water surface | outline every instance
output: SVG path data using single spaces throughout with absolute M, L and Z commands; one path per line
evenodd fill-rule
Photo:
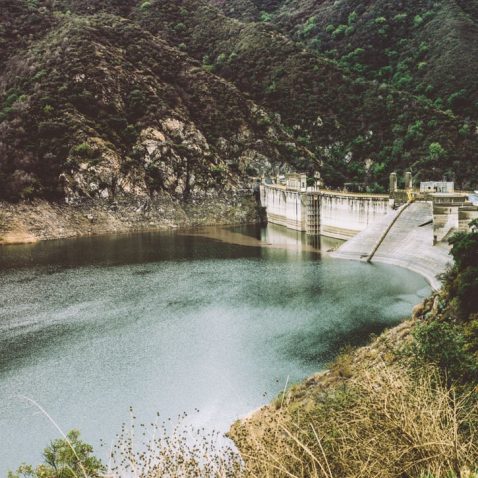
M 64 429 L 79 428 L 86 440 L 97 446 L 101 437 L 108 444 L 128 417 L 129 406 L 133 406 L 139 419 L 150 423 L 158 410 L 165 417 L 200 409 L 191 420 L 197 425 L 225 431 L 234 420 L 272 399 L 284 386 L 322 369 L 345 344 L 361 344 L 373 332 L 377 333 L 403 319 L 430 290 L 425 281 L 415 273 L 385 265 L 370 265 L 321 257 L 318 249 L 306 244 L 302 235 L 278 227 L 245 227 L 233 229 L 211 229 L 189 233 L 156 233 L 97 237 L 0 248 L 0 477 L 23 461 L 37 463 L 41 458 L 41 450 L 58 434 L 49 421 L 21 397 L 26 396 L 38 401 Z M 323 250 L 334 246 L 323 242 Z

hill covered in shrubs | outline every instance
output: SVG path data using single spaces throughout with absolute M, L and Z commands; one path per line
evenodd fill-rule
M 390 84 L 429 100 L 441 109 L 450 109 L 458 115 L 476 119 L 478 112 L 478 91 L 476 87 L 477 66 L 474 60 L 478 52 L 478 3 L 474 0 L 441 0 L 395 1 L 385 0 L 336 2 L 331 0 L 281 1 L 217 0 L 217 4 L 230 16 L 252 21 L 263 21 L 274 25 L 297 41 L 304 43 L 312 50 L 320 53 L 336 61 L 345 68 L 364 78 Z
M 198 0 L 4 0 L 0 21 L 0 197 L 7 200 L 85 196 L 111 198 L 118 194 L 153 195 L 162 191 L 184 200 L 193 194 L 243 187 L 251 176 L 293 169 L 321 171 L 327 185 L 335 188 L 352 181 L 365 183 L 370 191 L 384 191 L 389 172 L 411 170 L 417 179 L 449 176 L 464 188 L 474 187 L 478 174 L 475 160 L 478 150 L 472 61 L 465 74 L 446 58 L 458 58 L 458 54 L 435 45 L 436 28 L 425 26 L 439 18 L 439 6 L 417 3 L 374 2 L 363 3 L 214 1 Z M 469 24 L 470 40 L 452 43 L 465 62 L 474 50 L 473 24 Z M 474 23 L 474 9 L 468 6 L 466 21 Z M 334 33 L 347 19 L 348 33 Z M 456 84 L 446 75 L 455 70 Z M 386 38 L 377 30 L 379 25 L 387 32 Z M 389 56 L 391 43 L 397 51 Z M 404 64 L 415 73 L 407 74 Z

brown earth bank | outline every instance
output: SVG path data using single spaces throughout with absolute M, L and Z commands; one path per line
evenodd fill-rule
M 72 204 L 47 202 L 43 200 L 15 203 L 0 202 L 0 245 L 27 243 L 46 240 L 92 235 L 152 230 L 182 227 L 251 223 L 260 222 L 260 213 L 254 196 L 249 192 L 236 192 L 224 194 L 216 193 L 202 195 L 186 201 L 178 201 L 165 194 L 154 197 L 121 197 L 114 201 L 103 199 L 85 199 Z

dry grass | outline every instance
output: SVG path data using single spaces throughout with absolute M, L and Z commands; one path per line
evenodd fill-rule
M 283 394 L 278 409 L 273 405 L 235 426 L 231 432 L 241 454 L 229 446 L 220 435 L 187 425 L 187 415 L 178 417 L 177 425 L 173 429 L 169 423 L 137 424 L 131 409 L 131 422 L 124 426 L 113 447 L 107 473 L 108 478 L 402 478 L 478 478 L 476 466 L 478 462 L 478 400 L 475 392 L 459 393 L 447 386 L 435 369 L 422 369 L 417 375 L 402 364 L 376 365 L 368 369 L 359 369 L 347 380 L 328 387 L 307 406 L 297 406 L 297 398 L 288 403 L 291 394 Z M 21 471 L 15 476 L 56 477 L 56 472 L 47 474 L 41 466 L 36 473 Z M 81 466 L 70 474 L 76 478 L 87 477 L 86 467 Z M 64 439 L 73 451 L 76 463 L 80 458 L 65 434 Z M 41 406 L 28 399 L 43 412 L 62 433 L 58 426 Z
M 345 389 L 339 389 L 323 398 L 314 411 L 305 415 L 301 412 L 290 413 L 285 407 L 281 412 L 263 414 L 261 419 L 251 420 L 236 427 L 234 435 L 246 464 L 246 476 L 270 478 L 374 478 L 421 477 L 448 478 L 452 476 L 466 476 L 467 470 L 472 470 L 478 459 L 478 444 L 477 440 L 478 408 L 470 395 L 457 397 L 453 389 L 446 388 L 433 371 L 426 371 L 414 378 L 405 370 L 388 367 L 361 372 Z
M 470 394 L 457 394 L 445 385 L 434 370 L 423 370 L 418 377 L 397 366 L 385 366 L 361 371 L 349 380 L 347 386 L 342 385 L 326 394 L 306 414 L 303 407 L 296 408 L 285 402 L 278 411 L 272 406 L 265 412 L 235 426 L 232 434 L 240 449 L 241 457 L 223 442 L 218 434 L 209 434 L 184 425 L 181 420 L 174 430 L 165 425 L 144 426 L 131 424 L 123 429 L 113 450 L 108 476 L 117 478 L 129 476 L 145 478 L 356 478 L 477 478 L 475 465 L 478 461 L 478 408 L 476 398 Z

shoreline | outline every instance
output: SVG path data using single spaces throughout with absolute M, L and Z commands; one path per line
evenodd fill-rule
M 187 202 L 174 200 L 168 196 L 153 198 L 123 197 L 114 202 L 99 199 L 95 200 L 85 200 L 77 204 L 55 203 L 39 200 L 28 203 L 24 202 L 16 204 L 0 202 L 0 246 L 28 244 L 46 240 L 55 240 L 111 234 L 121 234 L 197 228 L 203 226 L 216 226 L 254 223 L 261 222 L 260 213 L 254 197 L 250 194 L 204 195 Z
M 374 259 L 370 264 L 379 263 L 402 268 L 415 273 L 423 277 L 428 283 L 432 289 L 432 291 L 438 291 L 443 284 L 437 276 L 445 272 L 448 265 L 451 265 L 451 259 L 443 262 L 441 266 L 441 270 L 437 272 L 437 271 L 425 266 L 421 260 L 417 259 L 417 265 L 414 265 L 406 261 L 387 256 L 382 256 Z M 334 252 L 329 255 L 335 259 L 364 262 L 365 263 L 367 262 L 363 259 L 343 256 Z
M 447 243 L 441 242 L 434 244 L 434 232 L 432 223 L 424 224 L 424 221 L 432 217 L 429 204 L 424 203 L 412 203 L 396 223 L 392 223 L 393 228 L 386 230 L 390 223 L 390 216 L 385 216 L 383 221 L 362 231 L 331 254 L 332 257 L 365 262 L 370 256 L 371 251 L 376 251 L 371 262 L 383 263 L 404 268 L 419 274 L 424 277 L 434 290 L 441 288 L 441 280 L 436 276 L 445 273 L 452 260 L 449 253 L 451 248 Z

